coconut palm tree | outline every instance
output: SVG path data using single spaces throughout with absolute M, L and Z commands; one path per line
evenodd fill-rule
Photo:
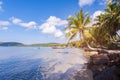
M 109 40 L 111 41 L 115 41 L 116 40 L 116 36 L 120 37 L 120 35 L 116 32 L 120 30 L 120 0 L 109 0 L 107 4 L 107 8 L 105 10 L 105 14 L 100 14 L 102 15 L 98 16 L 96 20 L 97 20 L 97 25 L 100 27 L 99 30 L 101 33 L 106 33 L 102 36 L 106 35 L 109 36 Z
M 68 27 L 67 25 L 66 30 L 69 32 L 66 33 L 66 37 L 69 37 L 69 41 L 70 41 L 76 37 L 77 36 L 81 37 L 80 38 L 80 41 L 81 39 L 84 40 L 87 46 L 87 47 L 91 49 L 91 48 L 87 40 L 86 41 L 85 31 L 87 30 L 87 26 L 90 22 L 90 17 L 88 16 L 88 12 L 84 13 L 83 12 L 82 8 L 79 13 L 78 11 L 78 13 L 74 16 L 70 16 L 67 20 L 68 20 Z

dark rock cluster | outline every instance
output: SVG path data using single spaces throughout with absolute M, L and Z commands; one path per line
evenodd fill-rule
M 87 65 L 88 69 L 92 70 L 93 74 L 93 80 L 120 80 L 120 53 L 109 53 L 105 52 L 105 53 L 102 51 L 97 52 L 100 54 L 90 56 L 90 60 Z

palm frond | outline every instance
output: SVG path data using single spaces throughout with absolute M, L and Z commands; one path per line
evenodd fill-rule
M 71 37 L 70 37 L 68 42 L 69 42 L 74 39 L 77 35 L 75 32 L 74 35 L 73 33 Z

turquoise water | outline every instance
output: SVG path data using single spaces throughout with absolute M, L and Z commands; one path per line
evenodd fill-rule
M 83 51 L 80 49 L 71 48 L 61 49 L 54 49 L 47 47 L 49 48 L 27 47 L 0 47 L 0 80 L 69 80 L 71 76 L 71 72 L 73 73 L 78 71 L 83 67 L 85 62 L 88 61 L 84 58 L 83 54 Z

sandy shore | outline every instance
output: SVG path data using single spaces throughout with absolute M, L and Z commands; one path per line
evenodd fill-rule
M 78 49 L 74 48 L 76 49 L 71 49 L 71 51 L 70 52 L 59 50 L 58 51 L 58 52 L 46 56 L 45 60 L 43 61 L 45 61 L 44 66 L 40 66 L 40 70 L 42 70 L 44 74 L 43 75 L 45 79 L 46 80 L 79 80 L 80 77 L 82 78 L 80 80 L 93 80 L 89 78 L 92 76 L 88 74 L 90 74 L 90 71 L 89 71 L 84 68 L 83 70 L 83 67 L 85 67 L 84 63 L 87 63 L 88 60 L 84 57 L 83 52 L 85 52 L 81 49 Z M 81 73 L 87 74 L 85 75 L 81 75 L 83 74 Z M 78 76 L 78 73 L 80 74 L 82 74 Z M 79 79 L 74 79 L 77 78 Z M 88 77 L 85 77 L 86 76 Z

